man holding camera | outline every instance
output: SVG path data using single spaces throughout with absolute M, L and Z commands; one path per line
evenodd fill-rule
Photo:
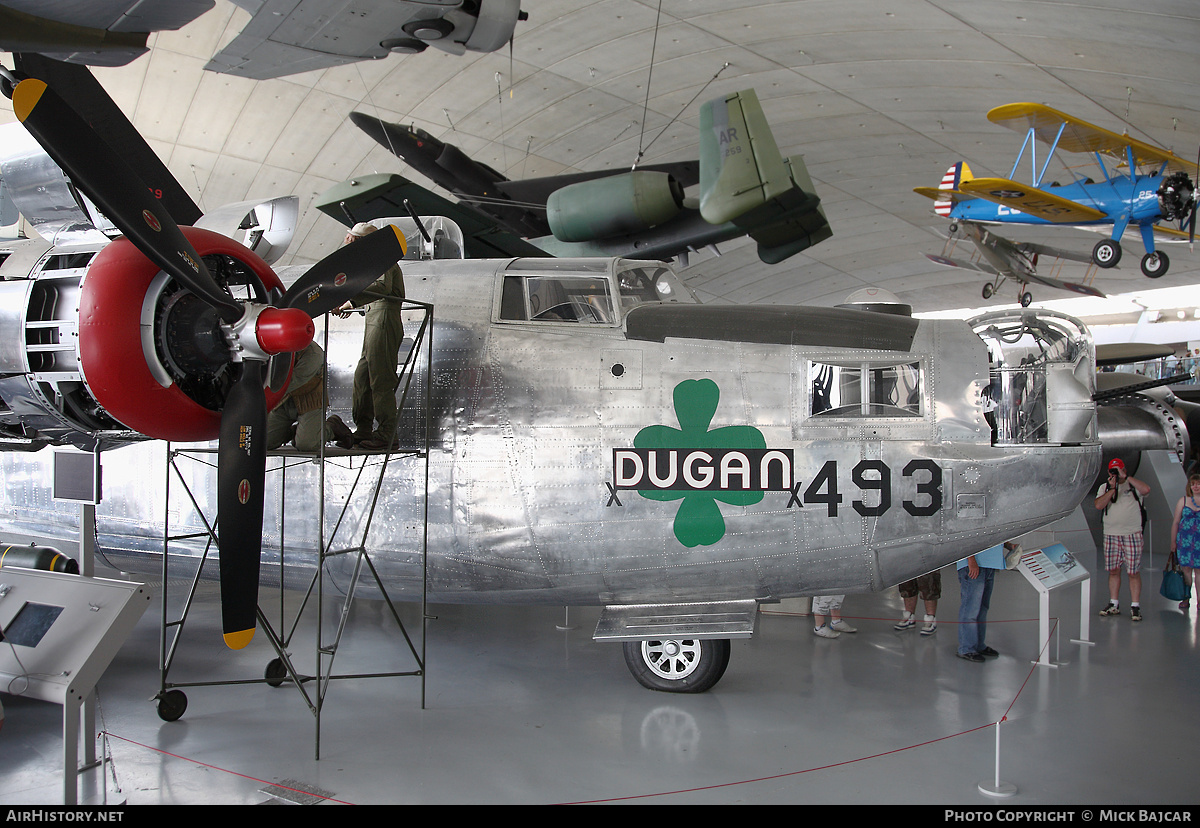
M 1141 579 L 1140 571 L 1143 545 L 1142 499 L 1150 492 L 1150 486 L 1127 473 L 1124 462 L 1118 458 L 1109 462 L 1107 482 L 1098 489 L 1094 507 L 1104 512 L 1103 523 L 1105 567 L 1108 572 L 1110 603 L 1099 612 L 1102 617 L 1120 615 L 1118 598 L 1122 564 L 1127 569 L 1131 598 L 1131 620 L 1140 621 L 1142 617 L 1140 607 Z

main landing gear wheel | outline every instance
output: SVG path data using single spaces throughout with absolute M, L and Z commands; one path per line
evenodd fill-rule
M 173 722 L 182 717 L 187 707 L 187 697 L 182 691 L 173 689 L 160 695 L 157 705 L 157 713 L 162 721 Z
M 1022 307 L 1028 307 L 1032 302 L 1032 296 L 1030 292 L 1023 292 L 1019 297 L 1019 302 Z
M 270 661 L 265 670 L 264 676 L 269 686 L 274 687 L 278 687 L 282 685 L 287 675 L 287 670 L 280 658 L 275 658 Z
M 681 693 L 698 693 L 707 691 L 719 681 L 727 668 L 730 654 L 729 639 L 657 639 L 653 640 L 627 642 L 623 645 L 625 660 L 630 671 L 639 683 L 652 690 Z
M 1105 269 L 1115 267 L 1121 259 L 1122 251 L 1120 244 L 1116 240 L 1106 239 L 1097 243 L 1094 248 L 1092 254 L 1092 261 L 1100 267 Z
M 1166 254 L 1160 251 L 1154 253 L 1146 254 L 1141 260 L 1141 269 L 1144 275 L 1150 278 L 1158 278 L 1164 275 L 1168 271 L 1169 265 L 1169 260 Z
M 985 299 L 990 299 L 994 295 L 995 289 L 991 283 L 985 283 L 982 290 L 982 297 Z

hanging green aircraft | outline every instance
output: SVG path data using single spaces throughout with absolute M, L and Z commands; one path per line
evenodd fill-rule
M 707 101 L 700 110 L 700 159 L 626 170 L 610 170 L 514 181 L 423 131 L 385 122 L 361 113 L 351 113 L 353 122 L 413 168 L 460 199 L 454 203 L 397 174 L 373 174 L 345 181 L 317 197 L 315 207 L 346 224 L 406 213 L 406 203 L 420 215 L 440 215 L 453 219 L 465 233 L 468 256 L 475 258 L 506 256 L 630 256 L 643 259 L 681 258 L 685 265 L 688 253 L 746 235 L 755 240 L 760 260 L 775 265 L 833 235 L 801 156 L 782 157 L 753 89 Z M 699 182 L 699 199 L 685 197 L 685 188 Z

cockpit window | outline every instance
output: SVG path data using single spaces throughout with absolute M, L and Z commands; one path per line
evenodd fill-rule
M 512 321 L 617 325 L 628 311 L 640 305 L 677 302 L 694 303 L 698 301 L 690 289 L 664 263 L 621 260 L 555 259 L 516 259 L 504 276 L 499 315 L 499 320 Z
M 506 276 L 501 311 L 501 319 L 528 321 L 611 324 L 616 320 L 609 291 L 610 283 L 606 277 L 556 276 Z
M 617 277 L 622 313 L 643 303 L 692 301 L 688 291 L 682 288 L 676 276 L 669 268 L 660 265 L 641 264 L 634 266 L 629 266 L 617 271 Z
M 921 371 L 919 362 L 893 364 L 865 361 L 851 364 L 810 363 L 811 397 L 811 415 L 829 417 L 918 417 L 922 415 L 921 398 Z

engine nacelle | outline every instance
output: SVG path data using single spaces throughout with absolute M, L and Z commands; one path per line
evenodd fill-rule
M 106 413 L 125 426 L 153 438 L 183 442 L 207 441 L 217 438 L 225 395 L 235 379 L 214 310 L 165 275 L 124 237 L 106 246 L 92 261 L 81 283 L 78 327 L 80 368 L 89 391 Z M 223 235 L 185 226 L 181 229 L 218 281 L 247 298 L 264 301 L 269 290 L 283 290 L 277 276 L 255 253 Z M 267 392 L 268 409 L 275 406 L 285 391 Z
M 1190 206 L 1195 194 L 1195 185 L 1185 172 L 1179 171 L 1164 178 L 1163 182 L 1157 192 L 1159 208 L 1163 218 L 1169 220 L 1182 219 L 1187 218 L 1190 212 Z
M 229 358 L 233 345 L 213 309 L 161 271 L 125 239 L 118 239 L 94 254 L 94 246 L 37 249 L 20 270 L 9 267 L 0 285 L 0 449 L 35 451 L 49 443 L 70 444 L 82 449 L 113 448 L 145 437 L 184 442 L 216 440 L 225 396 L 240 370 Z M 263 303 L 271 290 L 282 291 L 281 282 L 261 258 L 236 242 L 212 232 L 188 227 L 180 228 L 218 281 L 239 299 Z M 301 325 L 271 308 L 265 346 L 268 352 L 297 346 L 296 333 L 311 330 L 311 320 L 305 317 Z M 277 404 L 286 388 L 265 394 L 269 408 Z
M 664 223 L 679 213 L 683 203 L 683 187 L 670 174 L 653 171 L 634 171 L 628 173 L 572 184 L 552 193 L 547 202 L 547 220 L 555 238 L 564 242 L 585 242 L 642 231 Z

